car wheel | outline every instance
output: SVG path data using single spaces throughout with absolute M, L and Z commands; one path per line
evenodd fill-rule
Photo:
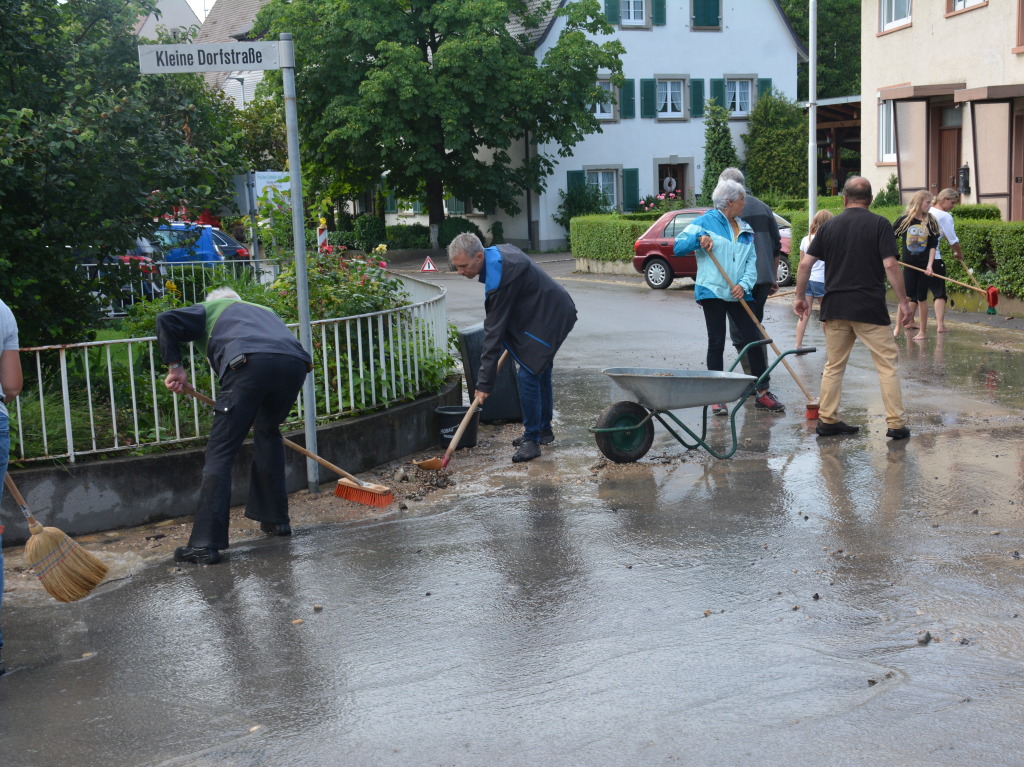
M 647 453 L 653 443 L 654 427 L 647 410 L 636 402 L 621 401 L 609 406 L 600 416 L 595 427 L 599 429 L 622 429 L 617 431 L 595 433 L 595 438 L 600 451 L 609 459 L 617 463 L 629 463 L 637 461 Z
M 779 286 L 786 286 L 792 284 L 792 274 L 788 258 L 784 254 L 779 260 L 777 275 L 777 281 Z
M 665 289 L 672 283 L 674 276 L 669 264 L 661 258 L 656 258 L 649 261 L 644 268 L 644 274 L 647 284 L 653 289 Z

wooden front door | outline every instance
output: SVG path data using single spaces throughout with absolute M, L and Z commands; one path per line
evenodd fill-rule
M 1013 121 L 1012 156 L 1011 161 L 1011 220 L 1017 221 L 1024 220 L 1024 114 L 1015 114 Z
M 941 128 L 939 132 L 939 153 L 938 188 L 933 190 L 935 194 L 945 188 L 957 188 L 957 175 L 960 165 L 961 127 L 954 128 Z
M 667 193 L 668 191 L 674 191 L 678 197 L 681 195 L 685 197 L 687 188 L 686 183 L 686 164 L 659 164 L 658 169 L 657 188 L 654 193 L 657 194 Z M 675 181 L 674 185 L 670 183 L 666 183 L 666 179 L 671 179 Z

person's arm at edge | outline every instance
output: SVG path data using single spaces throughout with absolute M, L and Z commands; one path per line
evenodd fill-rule
M 0 385 L 3 391 L 3 400 L 5 404 L 11 402 L 21 393 L 23 385 L 23 374 L 19 351 L 15 349 L 3 351 L 0 355 Z
M 159 347 L 163 361 L 168 367 L 168 372 L 164 382 L 166 388 L 177 394 L 183 393 L 188 382 L 187 373 L 183 365 L 180 345 L 184 342 L 198 340 L 205 331 L 205 308 L 201 303 L 191 307 L 161 312 L 156 319 L 156 327 Z
M 796 315 L 802 317 L 809 312 L 809 305 L 806 299 L 806 292 L 807 286 L 813 265 L 819 259 L 801 250 L 801 256 L 797 271 L 793 309 Z

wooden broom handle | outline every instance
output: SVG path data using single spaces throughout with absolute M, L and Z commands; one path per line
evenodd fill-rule
M 455 434 L 451 440 L 443 458 L 444 465 L 446 465 L 457 448 L 466 429 L 474 414 L 481 404 L 481 401 L 477 395 L 474 399 L 462 420 Z M 496 368 L 499 372 L 509 355 L 509 350 L 505 349 L 499 359 Z
M 346 471 L 335 465 L 304 447 L 282 436 L 282 440 L 285 445 L 308 458 L 312 459 L 321 465 L 350 480 L 362 486 L 368 485 Z M 189 386 L 185 386 L 185 393 L 206 404 L 212 406 L 216 404 L 213 399 Z
M 940 278 L 944 280 L 978 292 L 987 295 L 987 293 L 984 289 L 967 284 L 953 279 L 946 276 L 933 273 L 931 276 Z M 902 266 L 927 274 L 927 270 L 921 268 L 901 261 Z
M 777 346 L 757 319 L 753 312 L 745 300 L 742 297 L 739 302 L 762 334 L 763 338 L 771 342 L 771 346 L 803 393 L 808 402 L 815 401 L 801 380 L 786 360 Z M 715 256 L 709 251 L 705 251 L 712 260 L 731 290 L 735 285 L 730 279 L 728 275 Z
M 25 501 L 9 472 L 6 472 L 4 481 L 6 486 L 19 506 L 25 518 L 29 522 L 30 530 L 35 534 L 42 531 L 42 527 L 30 512 Z

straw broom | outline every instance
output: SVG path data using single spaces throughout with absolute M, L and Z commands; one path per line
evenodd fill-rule
M 72 602 L 87 596 L 106 576 L 109 567 L 60 530 L 53 527 L 44 527 L 34 518 L 10 475 L 5 474 L 5 483 L 20 508 L 28 523 L 31 536 L 26 545 L 26 555 L 31 567 L 47 592 L 60 602 Z
M 364 505 L 378 507 L 385 507 L 394 501 L 394 495 L 388 487 L 363 481 L 298 444 L 286 438 L 282 437 L 284 445 L 329 469 L 342 477 L 336 484 L 334 496 Z M 204 394 L 190 387 L 185 387 L 185 393 L 206 404 L 213 406 L 216 402 Z

